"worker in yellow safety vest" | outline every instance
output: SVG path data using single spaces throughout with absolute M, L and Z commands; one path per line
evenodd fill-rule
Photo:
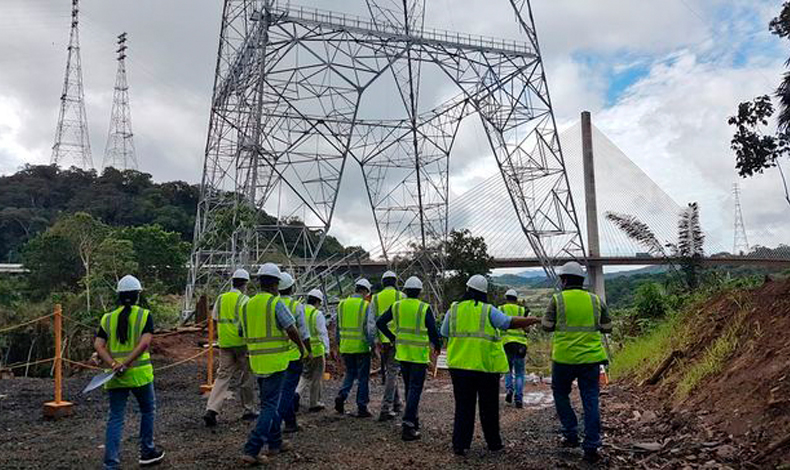
M 94 343 L 94 347 L 100 359 L 111 369 L 115 376 L 105 384 L 109 399 L 110 411 L 106 431 L 104 458 L 104 469 L 120 469 L 120 450 L 127 399 L 130 392 L 136 398 L 140 412 L 140 446 L 139 465 L 144 466 L 156 464 L 163 460 L 165 452 L 155 447 L 153 435 L 156 403 L 153 383 L 154 377 L 149 350 L 154 329 L 151 311 L 138 306 L 142 286 L 139 280 L 133 276 L 127 275 L 118 281 L 117 290 L 119 307 L 103 315 Z
M 600 459 L 597 449 L 601 446 L 599 398 L 599 371 L 601 366 L 608 362 L 606 352 L 602 343 L 602 334 L 611 332 L 612 326 L 606 305 L 601 298 L 583 289 L 585 272 L 578 262 L 568 262 L 558 270 L 562 291 L 553 295 L 542 321 L 543 330 L 553 332 L 552 345 L 552 389 L 556 410 L 560 421 L 563 438 L 561 443 L 562 447 L 578 447 L 578 422 L 570 402 L 570 394 L 573 381 L 577 381 L 584 412 L 585 437 L 582 445 L 585 461 L 594 462 Z
M 521 329 L 509 329 L 503 332 L 502 339 L 507 357 L 509 369 L 505 376 L 506 394 L 506 403 L 511 403 L 515 399 L 515 408 L 523 408 L 523 396 L 525 381 L 525 361 L 528 342 L 526 332 Z M 518 304 L 517 292 L 512 288 L 505 292 L 506 303 L 500 306 L 500 310 L 507 315 L 512 317 L 517 316 L 523 317 L 529 315 L 529 309 Z
M 314 412 L 324 411 L 325 406 L 321 400 L 322 396 L 322 384 L 326 363 L 326 357 L 330 348 L 328 333 L 326 323 L 326 318 L 320 308 L 323 301 L 323 293 L 318 289 L 313 289 L 308 294 L 305 309 L 305 316 L 310 332 L 313 358 L 305 362 L 304 370 L 297 389 L 295 410 L 298 409 L 299 399 L 307 388 L 310 395 L 308 412 Z
M 500 374 L 508 372 L 508 361 L 497 331 L 515 328 L 526 328 L 541 321 L 537 318 L 531 317 L 509 316 L 487 302 L 488 282 L 483 275 L 473 275 L 467 281 L 465 294 L 459 302 L 454 302 L 446 314 L 441 329 L 441 335 L 448 339 L 447 362 L 453 385 L 455 409 L 452 444 L 455 455 L 465 456 L 471 445 L 474 431 L 476 401 L 479 407 L 482 429 L 489 451 L 496 452 L 504 447 L 500 436 L 499 417 L 499 388 Z
M 248 360 L 246 344 L 238 333 L 240 308 L 249 298 L 244 294 L 250 278 L 248 271 L 241 269 L 237 269 L 232 276 L 231 282 L 232 286 L 230 290 L 220 295 L 214 305 L 212 318 L 217 324 L 219 351 L 219 366 L 216 379 L 213 385 L 207 404 L 206 411 L 203 417 L 206 427 L 213 427 L 217 425 L 217 416 L 224 401 L 227 397 L 230 383 L 234 376 L 239 376 L 239 395 L 243 411 L 242 420 L 252 421 L 258 418 L 254 406 L 253 383 Z
M 371 283 L 366 279 L 362 278 L 355 282 L 355 293 L 338 304 L 336 325 L 339 351 L 343 359 L 345 370 L 344 381 L 335 399 L 335 410 L 341 414 L 345 413 L 344 405 L 355 382 L 357 383 L 357 393 L 356 397 L 357 411 L 354 416 L 361 418 L 371 417 L 368 407 L 369 399 L 369 380 L 371 356 L 371 347 L 375 342 L 375 333 L 371 327 L 375 322 L 370 321 L 369 302 L 365 299 L 371 293 Z
M 404 286 L 406 298 L 397 301 L 381 315 L 377 322 L 377 327 L 396 349 L 395 359 L 400 363 L 404 384 L 406 406 L 402 422 L 402 440 L 413 441 L 421 438 L 418 410 L 427 370 L 430 360 L 430 349 L 432 344 L 436 355 L 441 352 L 441 340 L 430 305 L 418 299 L 424 286 L 419 278 L 412 276 L 406 280 Z M 389 324 L 394 325 L 394 334 L 390 329 Z
M 382 334 L 377 334 L 377 343 L 381 364 L 381 370 L 384 380 L 384 390 L 379 417 L 379 421 L 388 421 L 394 419 L 401 410 L 401 402 L 398 387 L 398 377 L 400 373 L 399 363 L 395 358 L 395 348 L 387 337 Z M 392 271 L 386 271 L 381 278 L 383 289 L 371 297 L 370 307 L 371 313 L 368 317 L 376 322 L 392 304 L 404 298 L 404 294 L 397 289 L 397 275 Z
M 285 424 L 283 433 L 294 433 L 300 430 L 297 421 L 294 403 L 296 391 L 303 369 L 303 359 L 295 344 L 291 342 L 291 350 L 290 361 L 284 377 L 279 406 L 281 416 Z M 280 299 L 294 316 L 297 328 L 308 353 L 305 360 L 312 360 L 311 335 L 305 317 L 305 308 L 302 302 L 292 296 L 295 282 L 292 276 L 286 272 L 282 272 L 279 284 Z
M 295 319 L 284 303 L 280 300 L 278 288 L 281 276 L 281 270 L 273 263 L 265 263 L 258 270 L 260 292 L 248 300 L 242 307 L 240 317 L 241 335 L 246 341 L 251 370 L 258 382 L 260 401 L 260 412 L 255 426 L 251 432 L 243 450 L 242 463 L 249 466 L 260 465 L 268 460 L 266 456 L 259 455 L 264 445 L 268 446 L 267 455 L 272 456 L 291 449 L 290 443 L 282 440 L 279 404 L 283 380 L 291 358 L 291 350 L 290 341 L 296 343 L 300 356 L 305 356 L 305 348 L 297 328 Z

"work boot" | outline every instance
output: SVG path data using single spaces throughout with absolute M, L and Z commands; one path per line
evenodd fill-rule
M 140 453 L 139 464 L 141 466 L 148 466 L 155 465 L 161 462 L 164 458 L 165 452 L 160 449 L 155 449 L 152 451 Z
M 583 460 L 586 462 L 590 463 L 594 463 L 598 462 L 601 458 L 600 455 L 596 449 L 585 449 L 584 451 Z
M 519 400 L 515 402 L 515 408 L 520 409 L 524 408 L 523 401 Z
M 335 411 L 340 414 L 344 414 L 344 399 L 339 396 L 335 398 Z
M 255 456 L 245 454 L 241 457 L 241 461 L 244 466 L 250 467 L 263 465 L 268 463 L 269 459 L 265 455 L 261 455 Z
M 513 392 L 511 391 L 507 391 L 505 399 L 506 403 L 511 403 L 513 399 Z
M 504 449 L 505 448 L 504 444 L 500 442 L 500 443 L 494 446 L 489 446 L 488 449 L 491 452 L 498 452 Z
M 368 410 L 366 407 L 364 408 L 359 408 L 357 412 L 354 416 L 358 418 L 368 418 L 373 416 Z
M 266 451 L 266 455 L 270 456 L 274 456 L 278 455 L 282 453 L 288 452 L 293 450 L 293 446 L 291 442 L 287 440 L 283 440 L 279 448 L 271 448 Z
M 283 433 L 290 434 L 295 433 L 301 430 L 301 427 L 296 423 L 286 423 L 282 431 Z
M 421 436 L 420 432 L 416 429 L 412 427 L 408 426 L 403 426 L 402 431 L 402 441 L 411 441 L 420 440 Z
M 259 413 L 251 411 L 248 411 L 243 414 L 241 418 L 244 421 L 254 421 L 258 419 Z
M 212 428 L 217 426 L 217 412 L 212 410 L 207 410 L 203 417 L 204 422 L 206 427 Z
M 579 447 L 579 442 L 577 438 L 575 439 L 570 439 L 564 436 L 560 442 L 560 447 L 567 448 L 574 448 Z
M 456 456 L 462 457 L 466 457 L 467 451 L 467 449 L 461 449 L 455 448 L 454 447 L 453 452 Z
M 383 422 L 393 420 L 398 416 L 397 413 L 393 412 L 386 412 L 382 411 L 379 416 L 378 419 L 379 422 Z
M 400 403 L 395 403 L 392 410 L 396 415 L 400 413 L 401 413 L 402 407 Z

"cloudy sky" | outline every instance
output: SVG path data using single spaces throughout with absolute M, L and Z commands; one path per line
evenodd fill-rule
M 740 102 L 776 88 L 789 48 L 768 33 L 767 24 L 778 11 L 782 2 L 761 0 L 532 0 L 552 97 L 560 129 L 571 127 L 585 108 L 593 112 L 597 126 L 678 203 L 700 201 L 705 229 L 727 247 L 732 238 L 732 212 L 731 185 L 736 179 L 727 118 Z M 129 74 L 135 142 L 141 169 L 160 181 L 175 179 L 199 182 L 204 148 L 222 2 L 217 0 L 82 0 L 81 40 L 87 107 L 94 161 L 100 165 L 107 133 L 115 71 L 114 38 L 122 30 L 129 33 Z M 0 174 L 12 173 L 26 163 L 49 163 L 66 54 L 70 8 L 69 0 L 1 0 L 0 5 L 0 151 Z M 790 239 L 790 208 L 783 202 L 778 172 L 770 171 L 764 175 L 741 182 L 746 223 L 751 243 L 775 244 Z M 507 0 L 429 0 L 426 25 L 484 35 L 516 38 L 518 34 Z M 367 198 L 351 185 L 343 184 L 332 233 L 344 242 L 372 247 L 372 219 L 366 206 Z M 475 158 L 460 158 L 451 165 L 451 192 L 455 195 L 497 171 L 478 129 L 459 134 L 458 152 Z M 303 0 L 301 4 L 359 14 L 365 13 L 363 0 Z

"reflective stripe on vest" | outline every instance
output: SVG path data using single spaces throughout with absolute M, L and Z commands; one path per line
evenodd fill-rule
M 286 306 L 296 321 L 296 326 L 300 336 L 302 331 L 301 322 L 306 319 L 301 317 L 297 314 L 297 310 L 301 303 L 297 300 L 289 296 L 285 297 L 280 296 L 280 299 Z M 293 361 L 301 359 L 301 355 L 297 344 L 292 341 L 289 342 L 290 352 L 289 360 Z
M 241 347 L 245 345 L 243 338 L 240 337 L 238 332 L 239 316 L 241 305 L 249 298 L 239 292 L 231 291 L 221 294 L 217 299 L 217 304 L 216 308 L 218 312 L 218 330 L 219 348 Z
M 338 316 L 338 327 L 340 334 L 339 349 L 341 353 L 366 353 L 370 350 L 365 333 L 366 312 L 369 303 L 360 297 L 350 297 L 341 301 L 337 308 Z
M 600 332 L 600 298 L 596 295 L 580 289 L 569 289 L 553 296 L 556 307 L 557 319 L 552 344 L 552 358 L 555 362 L 569 364 L 583 364 L 601 362 L 607 359 Z
M 288 366 L 290 349 L 289 340 L 286 334 L 276 323 L 276 306 L 279 301 L 279 297 L 268 293 L 260 293 L 251 298 L 242 306 L 241 321 L 244 337 L 248 350 L 250 366 L 254 374 L 258 376 L 267 375 L 285 370 Z
M 430 346 L 429 337 L 425 325 L 425 321 L 428 308 L 428 304 L 417 299 L 405 299 L 392 304 L 393 320 L 397 340 L 396 351 L 396 360 L 400 361 L 425 364 L 430 363 Z
M 317 322 L 318 316 L 322 314 L 320 310 L 309 304 L 305 306 L 305 312 L 306 320 L 311 336 L 311 347 L 314 357 L 319 357 L 325 355 L 326 351 L 324 343 L 319 334 L 317 327 Z
M 372 309 L 375 314 L 375 319 L 377 320 L 395 303 L 405 298 L 404 294 L 392 286 L 388 286 L 378 293 L 373 296 L 371 301 Z M 379 341 L 386 344 L 390 342 L 390 340 L 380 332 L 377 333 Z M 392 331 L 394 327 L 394 322 L 390 322 L 386 325 Z
M 529 344 L 526 333 L 523 329 L 510 329 L 502 331 L 502 340 L 504 344 L 513 342 L 525 345 Z M 526 310 L 524 307 L 516 304 L 505 304 L 499 307 L 501 311 L 511 317 L 518 316 L 525 316 Z
M 102 326 L 108 337 L 107 344 L 107 349 L 112 358 L 118 362 L 124 361 L 139 344 L 143 329 L 151 312 L 138 306 L 132 306 L 129 314 L 129 318 L 126 343 L 121 343 L 117 336 L 117 327 L 120 315 L 123 309 L 122 307 L 104 315 L 102 319 Z M 131 364 L 123 374 L 113 378 L 104 387 L 108 389 L 121 388 L 133 388 L 142 386 L 152 382 L 154 378 L 151 362 L 150 353 L 146 350 Z
M 447 358 L 448 367 L 452 369 L 462 369 L 493 373 L 502 373 L 507 372 L 508 368 L 507 358 L 496 330 L 490 322 L 491 305 L 470 300 L 452 304 L 449 316 L 449 336 Z

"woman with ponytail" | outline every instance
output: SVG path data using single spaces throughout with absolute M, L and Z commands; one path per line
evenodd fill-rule
M 134 395 L 138 403 L 141 417 L 140 430 L 140 453 L 139 462 L 141 466 L 157 464 L 164 458 L 164 452 L 156 448 L 153 441 L 153 432 L 155 412 L 155 396 L 153 384 L 153 368 L 148 350 L 152 339 L 153 327 L 153 318 L 151 313 L 138 305 L 142 288 L 140 281 L 133 276 L 127 274 L 117 283 L 118 308 L 103 315 L 94 346 L 100 358 L 116 374 L 105 386 L 108 392 L 110 409 L 106 433 L 104 465 L 105 469 L 120 469 L 120 446 L 124 422 L 126 404 L 129 393 Z

